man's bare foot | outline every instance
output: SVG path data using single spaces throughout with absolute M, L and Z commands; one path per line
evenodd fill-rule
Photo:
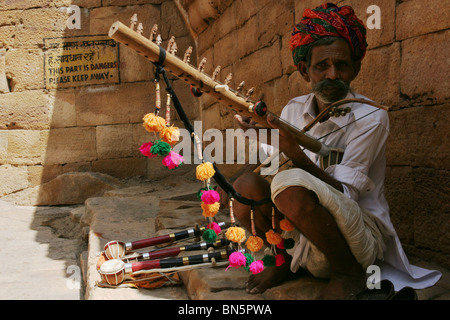
M 364 275 L 356 274 L 349 275 L 343 274 L 336 274 L 332 275 L 328 284 L 322 291 L 317 300 L 341 300 L 352 299 L 355 295 L 359 293 L 366 288 L 366 280 Z
M 269 267 L 264 269 L 261 273 L 250 276 L 246 284 L 246 289 L 247 293 L 254 294 L 263 293 L 268 289 L 278 285 L 287 280 L 293 276 L 293 274 L 290 270 L 290 263 L 285 262 L 282 266 L 276 267 Z

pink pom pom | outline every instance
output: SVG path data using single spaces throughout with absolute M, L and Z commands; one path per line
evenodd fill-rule
M 217 223 L 213 222 L 213 223 L 207 225 L 207 229 L 210 229 L 214 230 L 217 235 L 221 232 L 221 228 L 220 227 Z
M 184 162 L 184 158 L 180 155 L 179 154 L 172 151 L 170 151 L 168 155 L 163 158 L 162 163 L 165 166 L 169 169 L 171 170 L 176 168 L 180 166 Z
M 275 256 L 276 264 L 277 267 L 283 265 L 285 263 L 285 259 L 283 255 L 282 254 L 278 254 Z
M 220 196 L 218 192 L 214 190 L 206 190 L 208 191 L 204 191 L 201 196 L 201 200 L 206 204 L 213 204 L 220 201 Z
M 233 267 L 238 268 L 246 265 L 246 259 L 243 253 L 238 251 L 231 253 L 229 257 L 229 267 L 226 268 L 227 271 L 229 269 L 227 268 Z
M 147 157 L 152 158 L 157 156 L 156 154 L 152 154 L 150 150 L 153 145 L 151 142 L 150 142 L 142 144 L 142 145 L 139 149 L 142 154 Z
M 263 261 L 262 260 L 258 260 L 253 262 L 252 262 L 249 267 L 249 268 L 252 273 L 253 274 L 257 274 L 263 271 L 264 267 Z

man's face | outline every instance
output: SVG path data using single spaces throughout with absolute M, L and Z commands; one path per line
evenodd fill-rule
M 308 80 L 311 82 L 312 90 L 318 99 L 325 103 L 331 103 L 345 98 L 350 89 L 350 83 L 356 76 L 358 72 L 355 62 L 351 59 L 351 49 L 345 40 L 338 40 L 328 45 L 317 46 L 312 49 L 311 59 L 309 68 L 305 66 Z

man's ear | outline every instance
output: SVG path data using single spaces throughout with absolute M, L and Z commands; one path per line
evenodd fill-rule
M 300 61 L 300 62 L 297 66 L 298 71 L 300 72 L 303 78 L 306 82 L 310 82 L 311 80 L 308 73 L 308 68 L 306 62 L 302 61 Z

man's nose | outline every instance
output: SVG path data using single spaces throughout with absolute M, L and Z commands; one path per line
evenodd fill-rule
M 326 74 L 326 78 L 332 80 L 334 80 L 338 78 L 339 76 L 338 71 L 335 65 L 333 63 L 327 70 Z

